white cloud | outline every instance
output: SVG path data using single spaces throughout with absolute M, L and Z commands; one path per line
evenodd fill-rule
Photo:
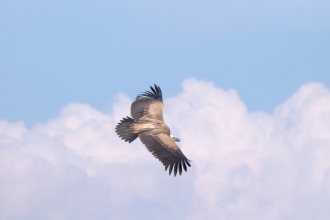
M 248 112 L 246 107 L 234 90 L 225 91 L 208 82 L 190 79 L 183 82 L 183 92 L 177 96 L 165 99 L 165 119 L 172 129 L 172 133 L 181 139 L 180 145 L 187 157 L 193 161 L 191 168 L 181 176 L 173 178 L 168 176 L 161 163 L 153 158 L 139 141 L 129 144 L 125 143 L 115 135 L 114 128 L 120 118 L 128 115 L 131 100 L 122 94 L 118 95 L 112 114 L 105 114 L 86 105 L 78 104 L 70 104 L 63 109 L 58 117 L 28 130 L 23 123 L 9 123 L 4 120 L 0 121 L 0 219 L 155 219 L 301 219 L 328 219 L 330 215 L 329 207 L 330 201 L 330 91 L 321 84 L 311 83 L 303 86 L 283 104 L 277 107 L 272 116 L 262 112 Z

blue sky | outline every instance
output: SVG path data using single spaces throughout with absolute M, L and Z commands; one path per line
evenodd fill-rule
M 274 2 L 252 1 L 248 3 L 241 1 L 209 1 L 155 2 L 146 0 L 141 2 L 129 1 L 122 3 L 118 1 L 51 1 L 45 2 L 33 1 L 28 4 L 21 1 L 2 1 L 0 21 L 0 72 L 1 76 L 0 99 L 0 118 L 13 122 L 24 121 L 29 127 L 56 116 L 62 107 L 72 102 L 87 103 L 100 110 L 107 111 L 111 108 L 114 96 L 119 92 L 127 94 L 132 98 L 151 84 L 155 82 L 164 87 L 165 96 L 169 97 L 180 93 L 183 79 L 191 77 L 207 80 L 224 89 L 234 88 L 251 111 L 262 110 L 271 113 L 275 107 L 291 95 L 304 83 L 312 81 L 321 82 L 328 87 L 330 86 L 330 28 L 329 1 L 278 1 Z
M 329 219 L 330 189 L 330 5 L 329 0 L 227 1 L 192 1 L 153 1 L 149 0 L 107 1 L 102 0 L 42 1 L 3 0 L 0 6 L 0 219 L 147 219 L 241 219 L 270 220 L 289 219 Z M 168 176 L 160 162 L 152 157 L 139 140 L 129 144 L 119 139 L 113 130 L 119 120 L 128 115 L 131 103 L 137 94 L 148 89 L 154 83 L 160 84 L 164 95 L 164 118 L 173 135 L 181 139 L 179 147 L 192 162 L 192 166 L 179 177 Z

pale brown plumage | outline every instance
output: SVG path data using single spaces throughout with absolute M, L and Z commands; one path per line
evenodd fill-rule
M 187 166 L 191 166 L 188 160 L 177 145 L 174 140 L 178 141 L 179 140 L 171 136 L 169 127 L 164 123 L 163 116 L 163 106 L 162 92 L 159 86 L 155 84 L 154 87 L 150 87 L 152 91 L 147 91 L 137 96 L 131 107 L 131 114 L 132 118 L 128 117 L 121 120 L 116 127 L 116 133 L 124 140 L 130 143 L 138 137 L 146 147 L 153 155 L 155 157 L 162 162 L 166 171 L 169 167 L 169 175 L 174 169 L 174 175 L 175 177 L 178 171 L 181 176 L 182 168 L 187 172 Z

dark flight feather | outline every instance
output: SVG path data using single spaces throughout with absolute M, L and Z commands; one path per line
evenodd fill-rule
M 116 132 L 118 136 L 126 142 L 128 142 L 130 143 L 135 140 L 138 136 L 137 134 L 133 134 L 130 129 L 130 125 L 135 121 L 132 118 L 128 117 L 127 118 L 123 118 L 117 125 L 115 129 Z
M 155 84 L 154 83 L 154 88 L 150 86 L 150 87 L 152 91 L 146 91 L 140 94 L 136 97 L 136 100 L 142 97 L 147 97 L 153 100 L 157 100 L 163 102 L 162 93 L 161 89 L 160 88 L 160 87 Z
M 169 167 L 169 174 L 170 176 L 173 171 L 175 177 L 178 171 L 179 171 L 180 176 L 182 173 L 182 166 L 185 171 L 187 171 L 187 168 L 184 163 L 187 159 L 180 150 L 179 152 L 178 152 L 172 149 L 164 147 L 159 141 L 152 136 L 150 135 L 141 135 L 140 138 L 141 141 L 152 154 L 153 156 L 162 162 L 165 167 L 166 171 Z

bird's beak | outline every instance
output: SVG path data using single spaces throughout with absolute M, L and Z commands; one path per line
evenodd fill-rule
M 171 135 L 170 135 L 173 140 L 173 141 L 178 142 L 180 142 L 180 139 L 175 137 Z

